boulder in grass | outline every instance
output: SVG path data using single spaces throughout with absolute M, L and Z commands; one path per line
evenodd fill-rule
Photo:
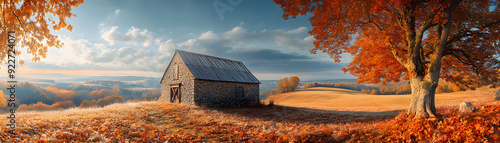
M 495 101 L 496 100 L 500 100 L 500 88 L 494 96 Z
M 463 102 L 461 103 L 460 103 L 458 112 L 459 111 L 461 113 L 471 113 L 475 111 L 476 109 L 477 108 L 473 107 L 473 104 L 469 102 Z

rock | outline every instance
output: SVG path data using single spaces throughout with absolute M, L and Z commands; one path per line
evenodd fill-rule
M 473 107 L 473 104 L 469 102 L 463 102 L 461 103 L 460 103 L 458 112 L 459 111 L 461 113 L 471 113 L 475 111 L 476 109 L 477 108 Z
M 500 100 L 500 88 L 494 96 L 494 100 Z

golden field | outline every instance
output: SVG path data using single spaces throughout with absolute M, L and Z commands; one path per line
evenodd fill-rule
M 300 89 L 296 92 L 286 93 L 274 96 L 263 101 L 268 104 L 270 100 L 274 101 L 274 104 L 286 106 L 300 107 L 316 109 L 322 109 L 340 111 L 374 111 L 403 110 L 407 109 L 410 102 L 411 95 L 372 95 L 353 90 L 339 88 L 319 87 L 314 87 L 312 88 Z M 485 103 L 493 102 L 493 95 L 498 89 L 492 89 L 485 87 L 472 91 L 466 91 L 447 93 L 437 94 L 435 99 L 437 107 L 448 106 L 457 106 L 460 102 Z
M 229 108 L 217 109 L 178 104 L 167 103 L 159 101 L 118 103 L 101 108 L 75 108 L 58 111 L 32 112 L 23 112 L 16 114 L 17 125 L 15 134 L 8 134 L 5 125 L 0 128 L 0 141 L 5 142 L 175 142 L 358 142 L 388 142 L 392 141 L 405 142 L 437 142 L 448 141 L 457 142 L 500 141 L 500 131 L 499 127 L 500 115 L 500 101 L 491 100 L 493 89 L 480 89 L 476 91 L 471 91 L 442 94 L 436 96 L 438 112 L 442 116 L 438 119 L 406 119 L 404 111 L 409 101 L 409 95 L 368 95 L 351 90 L 327 88 L 311 88 L 301 90 L 297 92 L 279 95 L 273 98 L 278 106 L 254 106 L 242 108 Z M 463 101 L 471 101 L 478 109 L 477 113 L 467 114 L 457 113 L 455 105 Z M 1 114 L 6 118 L 9 114 Z

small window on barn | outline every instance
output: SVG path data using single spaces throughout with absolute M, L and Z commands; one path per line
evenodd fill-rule
M 178 70 L 178 65 L 174 65 L 173 70 L 173 76 L 172 76 L 174 80 L 177 80 L 178 78 L 178 73 L 179 75 Z
M 238 98 L 243 98 L 245 94 L 244 91 L 244 87 L 242 86 L 236 86 L 235 89 L 235 96 Z

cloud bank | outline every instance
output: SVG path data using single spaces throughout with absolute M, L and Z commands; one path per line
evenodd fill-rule
M 118 26 L 114 26 L 101 32 L 102 43 L 94 42 L 90 42 L 84 39 L 72 39 L 68 37 L 61 37 L 60 40 L 65 44 L 62 49 L 52 51 L 48 52 L 47 59 L 41 61 L 45 67 L 57 67 L 61 69 L 69 68 L 74 69 L 130 70 L 137 70 L 159 72 L 163 72 L 170 60 L 175 49 L 181 49 L 197 53 L 207 54 L 230 59 L 241 61 L 256 75 L 268 75 L 311 74 L 318 74 L 318 72 L 325 72 L 340 71 L 340 68 L 345 67 L 346 63 L 333 63 L 333 60 L 324 60 L 324 57 L 309 54 L 308 50 L 313 48 L 314 37 L 307 35 L 308 29 L 304 27 L 288 30 L 279 29 L 271 30 L 249 31 L 242 27 L 235 27 L 230 30 L 223 32 L 206 31 L 198 36 L 180 42 L 176 42 L 171 39 L 163 39 L 146 29 L 142 29 L 131 27 L 125 32 L 120 32 Z M 119 13 L 118 9 L 115 13 Z

